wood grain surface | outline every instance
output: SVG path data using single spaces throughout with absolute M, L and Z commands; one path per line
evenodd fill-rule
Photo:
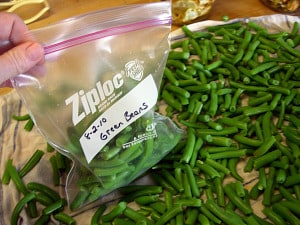
M 103 0 L 63 0 L 65 1 L 57 0 L 48 0 L 51 8 L 49 12 L 44 15 L 41 19 L 29 25 L 30 28 L 32 29 L 45 26 L 51 23 L 87 12 L 97 10 L 129 4 L 147 3 L 159 1 L 160 0 L 109 0 L 111 1 Z M 264 15 L 268 15 L 277 13 L 267 7 L 259 0 L 216 0 L 213 8 L 208 19 L 217 20 L 221 20 L 222 16 L 225 15 L 229 16 L 232 20 L 233 18 L 250 17 Z M 21 8 L 18 13 L 23 16 L 31 14 L 34 12 L 34 8 L 38 8 L 38 5 L 32 5 L 34 6 Z

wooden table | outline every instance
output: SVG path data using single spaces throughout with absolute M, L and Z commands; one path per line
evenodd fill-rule
M 63 0 L 65 1 L 57 0 L 48 0 L 51 8 L 49 12 L 39 20 L 29 25 L 30 28 L 32 29 L 44 26 L 57 21 L 80 14 L 95 10 L 123 5 L 128 4 L 147 3 L 159 1 L 160 0 L 109 0 L 111 1 L 103 0 Z M 216 0 L 215 4 L 208 19 L 217 20 L 221 20 L 223 14 L 233 18 L 250 17 L 254 16 L 267 15 L 277 13 L 270 9 L 263 4 L 262 4 L 260 0 Z M 177 28 L 174 25 L 173 29 Z M 25 14 L 27 13 L 24 9 Z
M 156 2 L 160 0 L 156 0 L 88 0 L 47 0 L 50 5 L 50 10 L 45 14 L 38 20 L 28 25 L 30 29 L 34 29 L 46 26 L 49 24 L 81 14 L 96 10 L 118 6 L 128 4 L 148 3 L 152 2 Z M 272 10 L 267 7 L 259 0 L 216 0 L 208 19 L 213 20 L 221 20 L 223 15 L 227 15 L 230 19 L 237 18 L 258 16 L 265 15 L 275 14 L 276 12 Z M 37 4 L 30 7 L 29 6 L 20 8 L 16 13 L 20 15 L 23 18 L 28 18 L 28 15 L 32 15 L 33 12 L 40 10 L 41 5 Z M 0 95 L 7 92 L 10 89 L 4 88 L 6 89 L 0 89 Z M 180 27 L 173 25 L 172 31 Z

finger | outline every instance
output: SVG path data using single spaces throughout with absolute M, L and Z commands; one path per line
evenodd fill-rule
M 0 37 L 0 41 L 8 41 L 15 45 L 28 41 L 35 41 L 35 39 L 33 35 L 29 32 L 28 28 L 25 24 L 22 19 L 15 14 L 11 13 L 4 12 L 0 13 L 0 24 L 1 30 Z
M 44 54 L 43 47 L 39 44 L 35 42 L 26 42 L 24 43 L 19 45 L 11 49 L 0 56 L 0 83 L 2 83 L 10 78 L 26 72 L 36 65 L 41 64 L 42 61 L 43 63 L 44 58 Z

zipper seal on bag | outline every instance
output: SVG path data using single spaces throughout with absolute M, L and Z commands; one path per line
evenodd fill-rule
M 72 38 L 53 44 L 47 45 L 49 46 L 44 46 L 44 52 L 45 55 L 69 48 L 78 45 L 82 44 L 102 38 L 115 35 L 126 33 L 151 27 L 160 25 L 164 25 L 171 24 L 172 22 L 172 18 L 170 17 L 166 17 L 164 18 L 154 19 L 142 21 L 137 22 L 118 26 L 113 27 L 106 29 L 101 30 Z

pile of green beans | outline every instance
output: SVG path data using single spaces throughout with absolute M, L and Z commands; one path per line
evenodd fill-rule
M 131 186 L 119 189 L 125 194 L 120 202 L 128 202 L 127 207 L 118 210 L 118 205 L 113 207 L 105 213 L 95 215 L 93 224 L 169 224 L 173 225 L 190 224 L 267 225 L 300 224 L 300 212 L 297 206 L 300 202 L 300 146 L 300 120 L 299 116 L 300 98 L 300 52 L 297 48 L 300 38 L 298 32 L 299 24 L 295 22 L 290 32 L 267 33 L 267 30 L 254 22 L 247 23 L 241 22 L 209 27 L 204 31 L 191 32 L 186 25 L 181 28 L 187 37 L 173 43 L 168 59 L 160 94 L 160 103 L 166 104 L 165 113 L 187 131 L 186 137 L 158 164 L 151 171 L 151 175 L 158 186 Z M 254 173 L 257 177 L 250 186 L 236 167 L 244 164 L 243 173 Z M 252 207 L 251 201 L 261 201 L 261 213 Z M 105 221 L 101 218 L 118 211 L 110 221 Z M 130 207 L 131 201 L 139 205 L 138 210 L 133 211 Z
M 186 25 L 181 28 L 187 37 L 172 44 L 160 92 L 159 103 L 165 105 L 164 112 L 180 126 L 186 129 L 186 137 L 178 143 L 168 155 L 148 172 L 155 182 L 155 185 L 130 185 L 119 189 L 123 196 L 115 205 L 101 205 L 91 219 L 91 225 L 105 224 L 124 225 L 144 224 L 149 225 L 217 224 L 238 225 L 267 225 L 300 224 L 300 213 L 299 209 L 300 199 L 300 120 L 299 116 L 300 106 L 300 51 L 296 49 L 300 45 L 299 24 L 295 22 L 290 31 L 269 33 L 265 28 L 252 21 L 247 23 L 239 22 L 209 27 L 204 31 L 191 32 Z M 255 174 L 257 178 L 249 185 L 238 169 L 238 165 L 244 165 L 243 173 Z M 256 201 L 260 203 L 262 211 L 258 213 L 251 203 Z M 27 193 L 23 186 L 19 185 L 20 192 Z M 80 196 L 84 199 L 89 195 L 84 192 Z M 34 194 L 30 194 L 28 200 L 35 198 Z
M 64 212 L 63 212 L 67 204 L 66 200 L 59 195 L 56 191 L 43 184 L 37 182 L 31 181 L 27 183 L 24 182 L 23 177 L 27 175 L 41 160 L 45 153 L 43 150 L 37 149 L 34 153 L 24 165 L 19 169 L 13 164 L 13 160 L 11 159 L 8 160 L 1 180 L 2 185 L 7 185 L 12 181 L 15 185 L 18 191 L 22 194 L 22 198 L 20 200 L 15 206 L 12 212 L 10 222 L 11 225 L 15 225 L 19 224 L 19 216 L 22 210 L 26 210 L 28 217 L 32 219 L 34 225 L 41 225 L 48 224 L 52 217 L 58 222 L 63 224 L 74 225 L 77 223 L 71 216 Z M 56 160 L 56 166 L 59 160 L 55 159 L 55 155 L 51 158 Z M 69 159 L 65 158 L 64 161 Z M 65 169 L 69 167 L 64 167 Z

